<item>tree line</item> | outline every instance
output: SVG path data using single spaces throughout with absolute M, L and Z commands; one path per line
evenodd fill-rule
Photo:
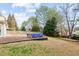
M 78 17 L 79 11 L 79 7 L 78 9 L 79 4 L 75 4 L 71 3 L 73 4 L 68 3 L 62 4 L 56 8 L 50 8 L 46 6 L 40 6 L 40 8 L 36 9 L 35 15 L 37 16 L 32 16 L 27 20 L 29 21 L 23 21 L 22 25 L 21 26 L 20 30 L 25 31 L 26 30 L 25 27 L 26 26 L 31 22 L 32 26 L 32 31 L 36 31 L 39 32 L 37 31 L 41 32 L 46 35 L 51 36 L 59 36 L 59 35 L 63 36 L 67 36 L 71 37 L 73 32 L 74 31 L 77 24 L 79 20 L 79 15 Z M 7 21 L 8 26 L 9 30 L 17 30 L 18 29 L 16 21 L 14 15 L 9 15 Z
M 46 35 L 53 36 L 55 36 L 59 34 L 59 35 L 64 36 L 64 35 L 67 36 L 71 37 L 74 30 L 75 30 L 75 26 L 76 26 L 79 20 L 78 11 L 79 13 L 79 7 L 78 9 L 79 4 L 75 4 L 66 3 L 64 4 L 60 4 L 62 5 L 58 4 L 61 6 L 58 6 L 58 10 L 57 8 L 49 8 L 46 6 L 41 6 L 40 8 L 36 9 L 35 16 L 36 14 L 35 18 L 34 16 L 29 18 L 28 21 L 24 21 L 23 23 L 24 25 L 24 22 L 27 23 L 31 22 L 30 21 L 34 24 L 37 23 L 37 25 L 33 27 L 33 30 L 35 30 L 34 27 L 38 27 L 39 31 L 40 31 Z M 37 21 L 34 21 L 34 17 L 36 20 Z

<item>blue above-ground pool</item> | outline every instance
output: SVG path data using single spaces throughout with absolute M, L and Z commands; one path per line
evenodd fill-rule
M 32 38 L 43 37 L 43 34 L 41 33 L 33 33 L 32 36 Z

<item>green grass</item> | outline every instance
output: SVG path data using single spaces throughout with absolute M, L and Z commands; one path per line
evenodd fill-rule
M 10 55 L 31 55 L 32 53 L 32 48 L 30 47 L 12 47 L 14 48 L 10 48 Z
M 14 45 L 2 45 L 0 48 L 0 55 L 4 55 L 5 57 L 5 55 L 16 56 L 24 56 L 37 55 L 44 55 L 45 53 L 48 49 L 47 47 L 44 47 L 38 44 L 33 43 L 29 44 L 20 46 L 16 45 L 18 46 Z
M 20 42 L 5 44 L 1 44 L 0 47 L 0 56 L 56 56 L 54 55 L 58 56 L 62 56 L 67 55 L 65 56 L 69 55 L 71 56 L 72 55 L 79 55 L 79 47 L 78 49 L 79 45 L 77 44 L 73 44 L 73 42 L 69 42 L 62 40 L 61 40 L 57 38 L 53 38 L 52 37 L 48 38 L 49 40 L 45 41 L 47 40 L 43 41 L 30 41 Z M 75 43 L 77 43 L 76 41 Z

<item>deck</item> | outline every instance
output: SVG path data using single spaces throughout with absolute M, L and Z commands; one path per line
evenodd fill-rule
M 39 40 L 47 40 L 47 38 L 42 38 L 44 37 L 38 38 L 31 38 L 27 37 L 26 32 L 20 32 L 16 31 L 18 32 L 10 32 L 6 35 L 8 36 L 2 37 L 0 37 L 0 44 L 10 43 L 19 42 L 26 41 Z
M 16 36 L 18 37 L 14 36 L 13 37 L 11 36 L 9 37 L 0 37 L 0 44 L 9 43 L 17 42 L 26 41 L 30 41 L 31 39 L 24 36 Z
M 12 36 L 14 37 L 1 37 L 0 40 L 0 44 L 12 43 L 19 42 L 26 41 L 39 40 L 47 40 L 47 38 L 28 38 L 24 36 L 20 36 L 16 37 Z

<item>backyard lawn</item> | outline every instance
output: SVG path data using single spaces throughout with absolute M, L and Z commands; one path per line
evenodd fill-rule
M 69 41 L 61 40 L 61 38 L 56 38 L 48 37 L 48 40 L 42 40 L 36 41 L 38 40 L 32 41 L 27 41 L 12 43 L 4 44 L 0 44 L 0 55 L 3 56 L 9 56 L 7 55 L 14 56 L 55 56 L 55 55 L 59 56 L 63 55 L 61 56 L 66 55 L 68 56 L 69 54 L 69 56 L 74 55 L 79 55 L 79 42 L 73 42 Z

